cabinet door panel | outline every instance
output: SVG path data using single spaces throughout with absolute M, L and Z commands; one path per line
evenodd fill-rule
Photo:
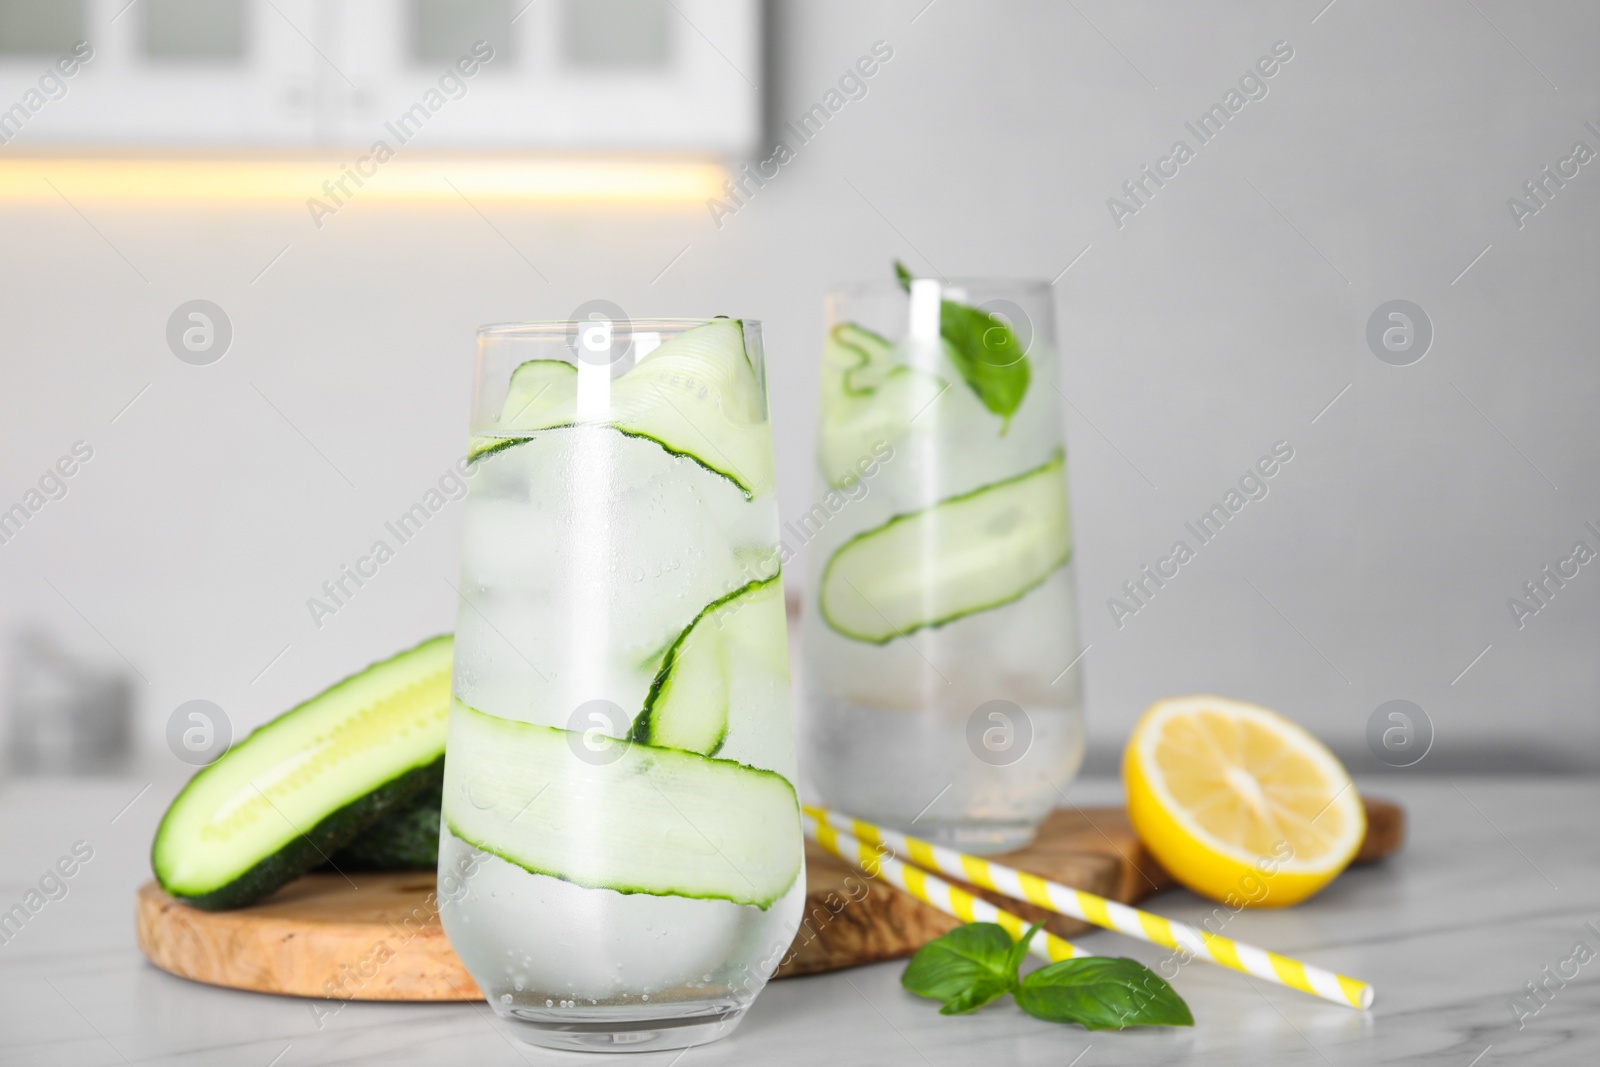
M 65 92 L 32 115 L 16 140 L 18 144 L 156 145 L 308 145 L 316 138 L 318 79 L 327 77 L 315 47 L 317 11 L 313 0 L 140 0 L 46 0 L 81 13 L 81 35 L 93 54 L 65 84 Z M 0 109 L 49 72 L 55 55 L 8 52 L 0 40 Z
M 365 146 L 392 128 L 420 146 L 571 149 L 624 149 L 738 153 L 751 148 L 760 130 L 759 5 L 745 0 L 449 0 L 345 0 L 340 38 L 357 89 L 339 107 L 341 139 Z M 493 49 L 493 59 L 474 61 L 473 46 L 480 39 Z M 455 64 L 463 58 L 475 74 L 462 76 Z

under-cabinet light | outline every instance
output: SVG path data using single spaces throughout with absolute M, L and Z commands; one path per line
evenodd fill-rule
M 718 163 L 701 160 L 652 160 L 618 157 L 476 155 L 401 153 L 385 160 L 369 155 L 339 156 L 240 155 L 227 157 L 51 155 L 12 154 L 0 147 L 0 201 L 37 201 L 89 199 L 144 201 L 302 202 L 314 213 L 319 202 L 332 212 L 347 203 L 363 201 L 498 200 L 615 203 L 700 203 L 725 196 L 726 169 Z

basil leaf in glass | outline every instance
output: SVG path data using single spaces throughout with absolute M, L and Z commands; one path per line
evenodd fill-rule
M 1020 406 L 1031 382 L 1031 371 L 1027 355 L 1012 329 L 1000 318 L 978 308 L 948 300 L 940 300 L 940 333 L 947 345 L 947 352 L 963 380 L 989 411 L 1002 418 L 1001 434 L 1005 433 L 1010 419 Z M 897 260 L 894 265 L 896 277 L 903 289 L 909 291 L 913 274 Z

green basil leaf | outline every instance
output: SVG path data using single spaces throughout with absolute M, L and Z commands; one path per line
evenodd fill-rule
M 947 1001 L 940 1009 L 940 1014 L 945 1015 L 966 1014 L 1012 991 L 1014 987 L 1014 979 L 1002 980 L 996 976 L 979 979 L 976 983 Z
M 903 290 L 909 293 L 910 289 L 910 284 L 915 276 L 898 260 L 894 260 L 893 267 L 898 282 Z
M 987 408 L 1003 420 L 1002 432 L 1022 402 L 1031 381 L 1030 365 L 1018 339 L 1007 324 L 987 312 L 946 300 L 941 303 L 941 335 L 948 344 L 952 359 L 967 385 Z
M 940 311 L 940 332 L 952 361 L 965 382 L 988 410 L 1002 418 L 1002 435 L 1026 394 L 1031 380 L 1031 371 L 1027 356 L 1015 334 L 1005 322 L 981 309 L 942 299 Z M 894 269 L 899 284 L 908 292 L 914 275 L 901 263 L 895 260 Z
M 1030 1015 L 1047 1021 L 1079 1024 L 1090 1030 L 1117 1029 L 1137 1025 L 1193 1025 L 1193 1018 L 1185 1002 L 1167 982 L 1136 961 L 1124 958 L 1087 957 L 1061 961 L 1036 970 L 1024 979 L 1015 993 L 1018 1005 Z
M 973 1004 L 973 1008 L 1013 989 L 1016 983 L 1016 966 L 1011 961 L 1013 941 L 1000 925 L 992 923 L 971 923 L 959 927 L 921 947 L 912 958 L 902 976 L 901 984 L 907 990 L 918 995 L 944 1001 L 954 1001 L 964 996 L 975 996 L 995 987 L 996 992 Z

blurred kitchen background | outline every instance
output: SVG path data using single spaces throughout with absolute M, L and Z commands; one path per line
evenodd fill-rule
M 886 277 L 896 257 L 921 274 L 1054 278 L 1069 450 L 1092 767 L 1108 771 L 1137 714 L 1155 697 L 1194 690 L 1224 693 L 1277 707 L 1326 738 L 1357 772 L 1385 771 L 1368 739 L 1379 706 L 1403 699 L 1426 754 L 1405 773 L 1600 768 L 1600 431 L 1596 428 L 1600 194 L 1600 8 L 1573 0 L 1114 2 L 1110 0 L 0 0 L 0 513 L 0 684 L 8 773 L 179 766 L 166 743 L 178 706 L 201 699 L 222 708 L 234 737 L 363 665 L 452 625 L 461 508 L 449 501 L 330 617 L 307 605 L 438 483 L 463 452 L 476 324 L 561 317 L 603 299 L 636 316 L 740 315 L 764 321 L 784 517 L 809 510 L 823 293 L 832 283 Z M 1294 459 L 1142 607 L 1124 591 L 1280 441 Z

